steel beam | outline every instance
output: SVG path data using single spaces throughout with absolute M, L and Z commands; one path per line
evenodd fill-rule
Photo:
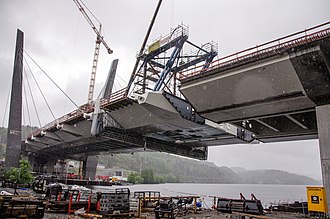
M 45 136 L 44 137 L 44 138 L 48 138 L 58 142 L 59 143 L 64 141 L 57 135 L 55 134 L 57 133 L 51 132 L 46 132 Z
M 266 123 L 259 119 L 254 119 L 254 120 L 263 125 L 276 132 L 280 132 L 281 131 L 276 128 L 272 126 L 267 123 Z
M 286 117 L 296 124 L 302 128 L 306 130 L 309 129 L 309 128 L 299 121 L 291 116 L 292 115 L 285 115 L 285 117 Z
M 75 126 L 64 124 L 63 125 L 63 126 L 61 130 L 62 131 L 66 132 L 67 133 L 76 137 L 82 137 L 83 135 L 83 134 L 80 129 L 73 127 Z
M 203 147 L 203 145 L 199 144 L 179 144 L 172 142 L 167 142 L 160 140 L 152 138 L 144 137 L 136 133 L 128 132 L 121 130 L 112 128 L 108 128 L 103 134 L 103 136 L 113 140 L 121 142 L 126 145 L 132 147 L 132 152 L 136 147 L 136 149 L 143 148 L 152 150 L 156 151 L 160 151 L 179 155 L 189 157 L 196 159 L 205 160 L 207 159 L 207 147 Z M 202 146 L 203 150 L 197 149 Z M 108 143 L 111 144 L 111 142 Z

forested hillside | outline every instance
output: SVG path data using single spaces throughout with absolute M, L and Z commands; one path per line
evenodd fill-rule
M 0 128 L 0 158 L 3 158 L 5 154 L 5 150 L 7 138 L 7 128 L 1 127 Z M 35 130 L 37 129 L 37 127 L 27 126 L 22 126 L 22 140 L 30 134 Z
M 318 184 L 315 180 L 308 177 L 294 174 L 279 170 L 255 170 L 253 171 L 249 170 L 251 171 L 246 171 L 239 173 L 240 177 L 242 178 L 244 182 L 252 184 L 286 184 L 291 185 L 289 184 L 313 185 Z
M 22 126 L 22 140 L 24 139 L 35 130 L 37 129 L 37 127 L 26 125 L 28 126 Z M 1 127 L 0 128 L 0 143 L 1 143 L 5 144 L 7 140 L 7 128 Z
M 291 184 L 314 185 L 321 183 L 311 178 L 290 173 L 278 170 L 246 170 L 243 168 L 233 168 L 233 170 L 227 167 L 218 167 L 213 163 L 205 161 L 200 161 L 181 157 L 158 152 L 141 152 L 143 153 L 125 154 L 117 154 L 112 156 L 108 155 L 103 155 L 99 157 L 99 163 L 103 164 L 108 168 L 118 168 L 139 173 L 151 171 L 155 176 L 155 182 L 209 183 L 229 183 L 268 184 Z M 5 154 L 5 145 L 7 134 L 7 128 L 0 128 L 0 158 L 3 158 Z M 37 127 L 23 126 L 22 129 L 22 139 L 34 131 Z
M 219 167 L 212 163 L 205 161 L 200 161 L 157 152 L 143 152 L 145 153 L 123 154 L 108 156 L 103 155 L 99 157 L 99 162 L 103 164 L 108 168 L 119 168 L 140 173 L 146 169 L 151 169 L 156 176 L 162 178 L 164 182 L 175 182 L 206 183 L 232 183 L 263 184 L 295 184 L 312 185 L 319 184 L 319 182 L 311 178 L 305 176 L 301 176 L 283 171 L 277 170 L 261 170 L 249 171 L 242 168 L 240 171 L 236 172 L 227 167 Z
M 151 152 L 147 152 L 145 153 L 141 153 L 116 155 L 109 157 L 101 156 L 100 161 L 107 167 L 119 167 L 128 170 L 139 172 L 145 169 L 152 169 L 155 175 L 163 177 L 166 182 L 195 182 L 195 183 L 207 181 L 211 183 L 236 183 L 239 179 L 237 175 L 233 171 L 226 167 L 216 167 L 213 163 L 205 162 L 199 162 L 195 160 L 183 158 L 163 153 Z

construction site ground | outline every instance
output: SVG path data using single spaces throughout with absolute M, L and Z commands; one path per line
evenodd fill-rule
M 294 213 L 282 212 L 272 211 L 274 212 L 269 212 L 264 215 L 254 215 L 239 213 L 235 213 L 235 212 L 231 214 L 227 213 L 222 213 L 215 210 L 209 209 L 199 209 L 195 214 L 193 210 L 189 210 L 185 215 L 179 215 L 175 218 L 190 219 L 211 219 L 240 218 L 258 218 L 262 219 L 273 218 L 293 219 L 304 218 L 311 218 L 307 215 Z M 107 217 L 103 215 L 93 214 L 83 217 L 78 215 L 72 214 L 51 212 L 46 211 L 44 217 L 46 219 L 76 219 L 87 218 L 91 219 L 98 218 L 123 218 L 121 217 Z M 151 219 L 155 219 L 155 214 L 152 212 L 143 212 L 140 218 L 136 212 L 135 214 L 136 218 Z M 37 195 L 30 190 L 21 190 L 17 192 L 21 195 Z M 5 191 L 13 194 L 15 189 L 9 188 L 1 188 L 2 191 Z M 127 218 L 132 218 L 131 216 Z
M 203 210 L 199 211 L 195 214 L 196 213 L 191 212 L 185 215 L 175 217 L 181 219 L 224 219 L 228 218 L 239 219 L 245 218 L 268 219 L 279 218 L 286 219 L 311 218 L 307 215 L 293 213 L 281 212 L 273 212 L 263 215 L 252 215 L 240 213 L 231 213 L 233 214 L 223 213 L 217 212 L 216 210 L 205 209 Z M 46 212 L 44 218 L 51 219 L 73 219 L 90 218 L 88 219 L 97 218 L 119 218 L 117 217 L 100 217 L 100 215 L 96 215 L 87 217 L 83 217 L 72 214 L 70 215 L 62 213 L 52 213 Z M 152 213 L 144 213 L 143 212 L 142 217 L 136 217 L 134 218 L 149 219 L 155 219 L 155 215 Z

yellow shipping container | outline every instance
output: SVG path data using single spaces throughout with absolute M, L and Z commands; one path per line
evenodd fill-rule
M 326 196 L 326 192 L 324 187 L 307 187 L 307 193 L 308 207 L 308 211 L 319 212 L 326 213 L 328 212 Z

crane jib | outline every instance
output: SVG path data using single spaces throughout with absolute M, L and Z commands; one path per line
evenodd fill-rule
M 95 49 L 93 59 L 92 73 L 91 74 L 89 89 L 88 94 L 88 103 L 91 104 L 93 100 L 94 87 L 95 83 L 96 71 L 98 61 L 100 45 L 102 43 L 106 49 L 108 53 L 108 54 L 112 54 L 114 52 L 110 48 L 105 41 L 103 36 L 101 35 L 101 31 L 102 25 L 99 21 L 88 8 L 82 1 L 83 0 L 73 0 L 76 5 L 81 13 L 82 13 L 86 20 L 92 28 L 94 32 L 95 32 L 97 36 Z M 92 15 L 99 24 L 99 28 L 97 28 L 90 17 L 87 13 L 85 9 Z

